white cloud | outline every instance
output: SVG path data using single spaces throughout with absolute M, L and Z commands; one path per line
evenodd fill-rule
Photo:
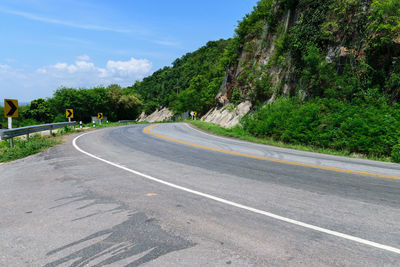
M 142 76 L 150 71 L 152 66 L 151 64 L 152 63 L 147 60 L 139 60 L 132 58 L 128 61 L 114 61 L 110 60 L 108 61 L 106 66 L 107 70 L 113 74 L 116 74 L 122 76 L 128 76 L 140 74 Z
M 84 55 L 78 56 L 77 59 L 79 61 L 89 61 L 92 59 L 87 55 L 86 54 Z
M 8 63 L 14 63 L 18 60 L 11 58 L 6 58 L 4 61 Z
M 165 46 L 174 47 L 180 48 L 181 46 L 181 44 L 177 42 L 168 41 L 162 40 L 157 40 L 155 41 L 154 42 L 154 43 Z
M 104 68 L 97 67 L 94 63 L 82 60 L 77 60 L 74 64 L 70 64 L 61 62 L 50 66 L 41 68 L 37 70 L 37 73 L 55 77 L 63 77 L 65 82 L 72 85 L 79 83 L 89 83 L 96 82 L 102 84 L 107 84 L 122 80 L 123 86 L 131 84 L 135 81 L 143 78 L 151 72 L 152 64 L 148 59 L 138 59 L 132 58 L 127 61 L 117 61 L 109 60 Z M 82 59 L 89 59 L 89 57 L 79 57 Z
M 10 66 L 4 64 L 0 64 L 0 70 L 2 71 L 10 69 Z
M 88 88 L 100 85 L 106 86 L 115 83 L 125 87 L 133 84 L 136 80 L 140 80 L 151 74 L 152 64 L 149 60 L 132 58 L 126 61 L 119 61 L 109 60 L 104 67 L 96 66 L 93 62 L 89 62 L 90 57 L 86 56 L 76 57 L 79 59 L 71 64 L 65 62 L 61 62 L 48 66 L 42 67 L 33 72 L 15 69 L 9 66 L 0 63 L 0 82 L 3 89 L 12 94 L 7 96 L 27 101 L 41 97 L 50 97 L 56 89 L 62 86 L 78 88 L 84 87 Z
M 56 24 L 70 27 L 83 29 L 88 30 L 101 31 L 105 31 L 123 33 L 127 33 L 131 32 L 131 30 L 125 29 L 114 28 L 102 26 L 85 24 L 80 24 L 68 21 L 67 21 L 56 19 L 45 17 L 31 13 L 14 10 L 7 9 L 0 7 L 0 12 L 17 16 L 24 17 L 24 18 L 36 21 L 44 22 L 45 23 Z

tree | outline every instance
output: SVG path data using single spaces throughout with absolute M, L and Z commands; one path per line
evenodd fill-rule
M 307 52 L 302 58 L 304 65 L 301 75 L 300 83 L 309 95 L 314 97 L 319 96 L 323 96 L 326 89 L 330 88 L 334 79 L 333 75 L 334 71 L 332 67 L 324 58 L 321 54 L 318 48 L 315 44 L 310 43 L 307 47 Z
M 138 117 L 142 103 L 139 99 L 137 95 L 131 94 L 124 94 L 123 89 L 118 85 L 113 85 L 107 86 L 107 95 L 110 107 L 111 105 L 110 112 L 110 116 L 109 114 L 111 120 L 126 119 L 135 119 Z
M 33 119 L 39 122 L 51 122 L 54 116 L 51 112 L 49 104 L 45 99 L 41 98 L 35 100 L 32 100 L 28 110 L 27 109 L 24 113 L 24 117 Z

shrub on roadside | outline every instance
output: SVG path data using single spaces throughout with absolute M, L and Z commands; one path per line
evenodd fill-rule
M 394 162 L 400 163 L 400 144 L 396 144 L 398 145 L 393 146 L 391 154 L 391 157 Z
M 375 99 L 375 103 L 345 103 L 335 99 L 311 99 L 305 102 L 292 98 L 278 99 L 275 103 L 268 104 L 252 114 L 243 118 L 242 123 L 244 130 L 257 137 L 271 137 L 278 141 L 282 141 L 286 143 L 309 145 L 317 147 L 348 151 L 352 153 L 359 153 L 374 156 L 390 156 L 394 147 L 397 143 L 400 132 L 400 121 L 398 120 L 400 113 L 398 104 L 390 105 L 383 101 L 379 101 Z

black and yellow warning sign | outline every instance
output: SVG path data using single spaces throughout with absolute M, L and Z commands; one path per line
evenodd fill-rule
M 98 113 L 98 119 L 102 120 L 103 118 L 103 113 Z
M 193 111 L 193 116 L 196 117 L 197 117 L 197 112 L 195 111 Z
M 74 116 L 73 109 L 66 109 L 66 118 L 74 118 Z
M 18 100 L 12 99 L 4 99 L 4 113 L 5 117 L 15 118 L 18 117 Z

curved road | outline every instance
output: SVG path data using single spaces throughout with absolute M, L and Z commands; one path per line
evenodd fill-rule
M 0 165 L 0 233 L 1 239 L 0 266 L 101 266 L 109 264 L 119 266 L 144 264 L 150 266 L 226 266 L 294 265 L 311 266 L 397 266 L 400 258 L 400 165 L 325 155 L 254 144 L 211 135 L 197 130 L 186 124 L 163 124 L 159 125 L 138 125 L 98 130 L 70 138 L 66 144 L 22 160 Z

